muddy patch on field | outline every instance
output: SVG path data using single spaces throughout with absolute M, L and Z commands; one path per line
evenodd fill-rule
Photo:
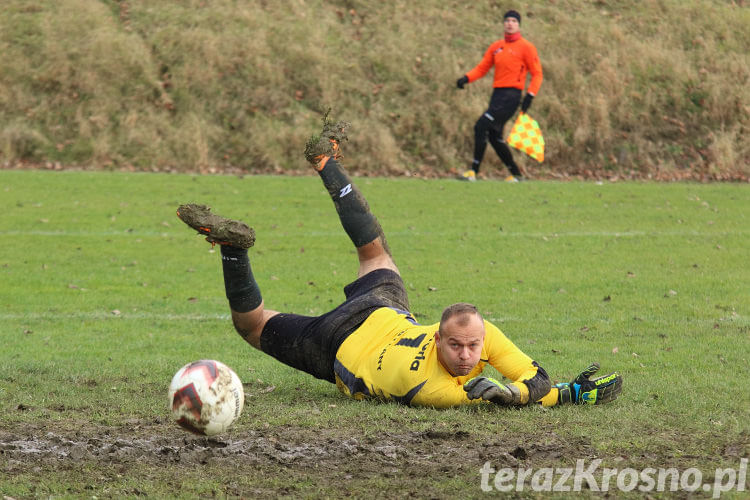
M 456 465 L 456 456 L 465 464 L 478 465 L 490 459 L 495 465 L 556 461 L 565 456 L 586 457 L 594 453 L 589 443 L 579 440 L 567 440 L 550 431 L 529 444 L 527 439 L 478 440 L 466 431 L 384 432 L 369 436 L 342 436 L 338 429 L 313 429 L 289 426 L 229 433 L 225 436 L 207 438 L 172 429 L 172 425 L 138 426 L 131 428 L 88 427 L 84 429 L 67 430 L 53 427 L 24 427 L 14 432 L 0 431 L 0 454 L 4 459 L 6 472 L 32 469 L 36 467 L 91 462 L 122 465 L 133 464 L 149 464 L 189 466 L 230 461 L 235 464 L 257 465 L 274 463 L 286 466 L 315 467 L 338 467 L 344 464 L 359 464 L 359 469 L 377 469 L 388 466 L 398 466 L 431 469 Z
M 224 437 L 200 437 L 158 425 L 133 429 L 97 427 L 68 431 L 53 428 L 27 427 L 14 432 L 0 431 L 0 455 L 10 464 L 20 467 L 67 462 L 95 461 L 115 464 L 140 463 L 169 463 L 190 465 L 229 460 L 252 464 L 275 462 L 280 464 L 319 465 L 329 462 L 337 464 L 353 461 L 377 465 L 399 463 L 430 465 L 453 462 L 458 455 L 471 462 L 489 460 L 516 465 L 519 461 L 553 461 L 565 456 L 587 456 L 593 453 L 587 442 L 563 440 L 553 432 L 548 433 L 541 444 L 510 440 L 477 442 L 467 431 L 434 431 L 394 433 L 385 432 L 372 436 L 341 436 L 338 431 L 283 426 L 267 430 L 253 430 L 228 434 Z
M 21 478 L 29 496 L 48 496 L 61 493 L 48 486 L 65 484 L 64 494 L 76 496 L 165 496 L 165 491 L 182 491 L 184 477 L 201 485 L 191 492 L 200 496 L 220 496 L 261 498 L 294 497 L 368 496 L 374 498 L 441 498 L 459 495 L 468 498 L 480 495 L 480 469 L 488 463 L 495 468 L 573 467 L 580 458 L 588 463 L 597 458 L 603 459 L 608 466 L 623 467 L 646 463 L 680 467 L 701 465 L 697 460 L 710 459 L 716 452 L 732 464 L 749 452 L 747 436 L 724 443 L 715 450 L 704 450 L 704 456 L 676 458 L 668 448 L 626 453 L 611 450 L 607 452 L 592 445 L 586 437 L 569 436 L 556 430 L 540 429 L 531 435 L 499 435 L 476 434 L 459 429 L 393 432 L 375 431 L 365 435 L 355 435 L 353 428 L 315 428 L 287 425 L 256 429 L 234 429 L 225 435 L 209 438 L 191 435 L 168 421 L 134 421 L 129 425 L 113 427 L 66 423 L 20 425 L 16 428 L 0 428 L 0 478 Z M 686 445 L 685 436 L 674 436 Z M 207 494 L 204 484 L 213 485 Z

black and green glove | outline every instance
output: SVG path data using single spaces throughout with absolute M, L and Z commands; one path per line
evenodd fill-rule
M 480 376 L 471 379 L 464 384 L 463 388 L 467 393 L 467 397 L 472 400 L 481 398 L 501 405 L 520 405 L 521 396 L 519 388 L 512 384 L 505 385 L 493 378 Z
M 588 379 L 597 372 L 600 367 L 598 363 L 593 363 L 580 374 L 571 383 L 562 383 L 554 385 L 559 391 L 558 400 L 558 404 L 602 404 L 610 402 L 616 399 L 622 390 L 622 377 L 616 372 L 590 380 Z

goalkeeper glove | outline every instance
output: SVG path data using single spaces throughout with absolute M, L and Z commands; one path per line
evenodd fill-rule
M 570 383 L 564 383 L 553 385 L 559 390 L 558 399 L 558 404 L 564 404 L 568 403 L 577 404 L 602 404 L 610 402 L 617 398 L 622 389 L 622 377 L 616 372 L 589 381 L 589 377 L 596 373 L 600 367 L 598 363 L 592 363 L 589 367 L 580 374 Z
M 471 379 L 464 384 L 463 388 L 467 393 L 467 397 L 472 400 L 481 398 L 501 405 L 516 405 L 520 404 L 521 396 L 519 388 L 512 384 L 505 385 L 492 378 L 479 376 Z

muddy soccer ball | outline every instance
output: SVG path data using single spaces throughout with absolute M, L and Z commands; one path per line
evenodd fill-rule
M 211 436 L 226 431 L 241 414 L 244 404 L 244 392 L 242 384 L 235 372 L 223 363 L 213 360 L 200 360 L 185 365 L 174 375 L 169 388 L 169 402 L 173 417 L 178 424 L 185 429 L 196 434 Z

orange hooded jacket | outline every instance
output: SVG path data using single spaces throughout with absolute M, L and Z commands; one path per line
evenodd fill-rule
M 512 42 L 508 42 L 504 39 L 499 39 L 490 45 L 479 64 L 466 74 L 471 83 L 483 77 L 493 65 L 495 66 L 493 88 L 500 88 L 509 87 L 523 90 L 525 86 L 527 73 L 530 72 L 532 77 L 529 85 L 528 92 L 533 95 L 537 94 L 543 80 L 542 67 L 535 46 L 526 39 L 520 37 Z

